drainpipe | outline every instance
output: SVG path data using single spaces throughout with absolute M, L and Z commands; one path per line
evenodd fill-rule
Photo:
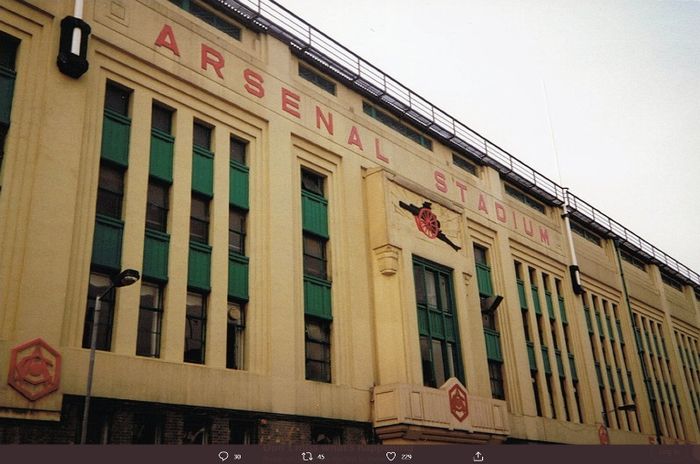
M 647 379 L 649 379 L 648 371 L 643 356 L 643 349 L 637 336 L 638 332 L 638 328 L 632 311 L 622 263 L 619 248 L 619 241 L 616 237 L 613 241 L 614 248 L 617 259 L 622 284 L 623 292 L 633 330 L 634 339 L 642 370 L 644 387 L 647 393 L 648 400 L 651 407 L 651 411 L 657 443 L 661 445 L 661 438 L 659 420 L 655 406 L 655 401 L 652 400 L 650 388 L 647 383 Z

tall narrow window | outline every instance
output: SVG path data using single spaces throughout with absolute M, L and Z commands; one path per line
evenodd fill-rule
M 169 185 L 150 178 L 148 186 L 146 220 L 146 227 L 152 230 L 163 232 L 167 232 L 167 223 L 169 207 L 168 195 L 169 191 Z
M 163 307 L 162 298 L 162 286 L 148 282 L 142 282 L 141 287 L 136 354 L 141 356 L 160 357 L 160 352 L 161 330 Z
M 301 174 L 303 241 L 302 245 L 303 251 L 305 331 L 306 379 L 327 382 L 331 382 L 331 331 L 332 321 L 331 298 L 331 284 L 329 280 L 328 263 L 326 252 L 329 238 L 328 234 L 327 201 L 324 194 L 325 177 L 303 168 Z
M 207 296 L 199 293 L 188 292 L 187 297 L 186 322 L 185 333 L 185 346 L 184 361 L 192 363 L 204 364 L 205 358 L 206 322 L 206 304 Z
M 210 200 L 207 198 L 193 193 L 191 205 L 190 230 L 190 241 L 204 243 L 208 243 L 209 237 L 209 231 L 210 217 L 209 208 Z
M 245 236 L 246 216 L 246 212 L 238 208 L 231 206 L 229 209 L 229 252 L 245 255 Z
M 419 339 L 423 372 L 424 385 L 432 387 L 438 387 L 451 377 L 457 377 L 462 383 L 464 380 L 460 352 L 457 323 L 454 307 L 451 270 L 414 256 L 413 267 L 419 329 Z
M 96 213 L 105 216 L 117 219 L 121 219 L 122 213 L 122 206 L 124 191 L 124 171 L 119 167 L 106 163 L 100 165 L 98 189 L 96 209 Z
M 3 180 L 1 176 L 3 160 L 5 151 L 5 141 L 10 125 L 10 119 L 16 74 L 15 67 L 16 57 L 17 51 L 20 41 L 13 37 L 4 33 L 0 32 L 0 182 Z
M 96 298 L 104 292 L 111 284 L 111 280 L 109 276 L 92 272 L 90 276 L 88 295 L 88 305 L 85 319 L 82 344 L 83 348 L 89 348 L 91 343 L 92 326 L 93 322 Z M 99 319 L 97 326 L 97 330 L 96 349 L 101 350 L 110 351 L 111 345 L 115 291 L 113 289 L 101 299 L 101 303 Z
M 245 318 L 245 303 L 238 301 L 228 301 L 227 328 L 227 348 L 226 367 L 230 369 L 243 369 L 243 361 Z

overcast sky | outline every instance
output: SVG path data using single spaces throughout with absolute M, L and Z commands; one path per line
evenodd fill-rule
M 553 133 L 561 171 L 562 185 L 696 272 L 700 272 L 700 58 L 700 1 L 664 0 L 595 1 L 588 0 L 279 0 L 284 6 L 433 103 L 555 181 L 559 180 L 551 138 Z M 548 123 L 545 87 L 553 131 Z

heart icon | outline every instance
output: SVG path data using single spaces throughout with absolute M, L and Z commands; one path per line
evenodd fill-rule
M 393 461 L 396 457 L 396 453 L 392 451 L 386 453 L 386 457 L 389 461 Z

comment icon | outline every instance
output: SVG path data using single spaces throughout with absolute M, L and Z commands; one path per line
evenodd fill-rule
M 229 457 L 229 453 L 226 451 L 220 451 L 218 454 L 218 456 L 221 461 L 222 462 L 226 461 Z

